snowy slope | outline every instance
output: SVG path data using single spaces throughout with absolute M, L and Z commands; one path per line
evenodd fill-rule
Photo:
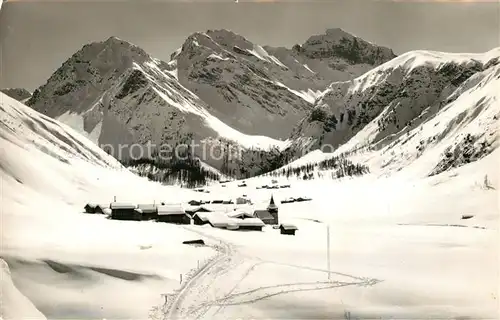
M 226 255 L 193 282 L 174 306 L 171 315 L 204 319 L 222 319 L 243 317 L 300 319 L 385 318 L 415 319 L 430 318 L 496 318 L 498 314 L 497 292 L 498 288 L 498 210 L 497 203 L 499 150 L 481 160 L 433 177 L 423 178 L 411 169 L 404 169 L 388 178 L 371 174 L 361 178 L 340 180 L 318 179 L 307 181 L 278 178 L 280 183 L 290 183 L 292 188 L 272 190 L 255 189 L 256 185 L 271 184 L 271 178 L 257 177 L 245 180 L 249 187 L 237 188 L 238 182 L 227 183 L 226 187 L 214 186 L 210 189 L 212 194 L 224 193 L 233 197 L 245 193 L 255 204 L 255 208 L 265 208 L 272 194 L 279 207 L 280 221 L 296 225 L 299 229 L 295 236 L 285 236 L 271 228 L 266 228 L 263 233 L 255 232 L 240 233 L 213 229 L 209 227 L 191 226 L 192 230 L 227 243 Z M 309 195 L 313 200 L 309 202 L 280 204 L 281 199 Z M 327 223 L 330 231 L 330 264 L 326 261 Z M 486 188 L 483 184 L 484 175 L 491 177 L 491 188 Z M 471 220 L 460 219 L 464 214 L 472 215 Z M 327 275 L 328 264 L 332 273 L 329 280 Z
M 1 126 L 2 236 L 1 256 L 9 264 L 10 278 L 6 267 L 2 268 L 2 315 L 12 315 L 12 319 L 43 319 L 39 311 L 47 318 L 107 318 L 162 319 L 169 315 L 188 319 L 269 318 L 305 319 L 310 318 L 495 318 L 499 309 L 495 293 L 498 288 L 498 149 L 480 160 L 428 178 L 422 178 L 418 171 L 408 167 L 389 177 L 371 174 L 361 178 L 340 180 L 318 179 L 307 181 L 279 179 L 279 183 L 290 183 L 292 188 L 272 190 L 255 188 L 261 184 L 271 184 L 270 178 L 258 177 L 246 180 L 248 187 L 237 187 L 238 181 L 211 186 L 209 195 L 153 184 L 122 169 L 100 150 L 91 158 L 73 156 L 78 152 L 47 133 L 58 132 L 61 137 L 72 137 L 82 145 L 80 152 L 86 154 L 92 145 L 72 130 L 32 111 L 2 94 L 2 116 L 17 125 Z M 263 232 L 241 232 L 215 229 L 208 226 L 181 227 L 150 222 L 119 222 L 81 213 L 83 204 L 89 201 L 107 203 L 116 195 L 119 201 L 143 203 L 161 200 L 172 203 L 202 198 L 234 198 L 243 194 L 253 201 L 255 209 L 265 208 L 272 194 L 279 207 L 280 222 L 294 223 L 299 229 L 295 236 L 280 235 L 278 230 L 266 227 Z M 220 254 L 206 265 L 202 262 L 213 254 L 210 249 L 182 245 L 180 241 L 200 238 L 219 247 Z M 170 293 L 179 287 L 179 274 L 184 274 L 181 294 L 169 296 L 171 310 L 162 309 L 163 301 L 159 293 Z M 50 138 L 53 144 L 65 146 L 56 152 L 45 153 L 36 146 Z M 282 205 L 279 200 L 299 196 L 312 197 L 312 201 Z M 326 259 L 326 223 L 330 229 L 330 265 Z M 30 118 L 36 118 L 47 128 L 32 131 Z M 483 186 L 484 175 L 491 176 L 491 189 Z M 461 220 L 463 214 L 473 215 L 473 219 Z M 200 272 L 188 272 L 197 267 L 200 259 Z M 308 157 L 322 157 L 318 151 Z
M 0 147 L 1 215 L 2 224 L 0 255 L 9 266 L 2 265 L 2 315 L 9 319 L 40 319 L 37 309 L 48 318 L 76 317 L 81 318 L 146 318 L 151 308 L 165 291 L 174 290 L 179 286 L 179 274 L 184 274 L 214 253 L 210 249 L 185 247 L 181 242 L 196 236 L 178 227 L 152 223 L 119 223 L 102 217 L 81 214 L 87 202 L 110 203 L 116 195 L 118 201 L 135 203 L 176 202 L 190 199 L 192 191 L 158 185 L 138 177 L 126 170 L 115 160 L 72 129 L 36 112 L 1 93 L 0 98 Z

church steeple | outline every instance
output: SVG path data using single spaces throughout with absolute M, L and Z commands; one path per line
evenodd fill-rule
M 277 212 L 278 210 L 278 208 L 274 201 L 273 195 L 272 194 L 270 202 L 267 208 L 268 211 L 271 212 Z

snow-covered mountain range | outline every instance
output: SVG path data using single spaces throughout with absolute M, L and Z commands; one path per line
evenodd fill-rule
M 483 54 L 452 54 L 424 51 L 409 52 L 384 63 L 358 38 L 360 53 L 353 64 L 337 72 L 314 64 L 339 62 L 313 41 L 287 51 L 238 43 L 234 58 L 201 47 L 204 34 L 195 34 L 188 44 L 207 58 L 197 62 L 181 49 L 168 63 L 153 58 L 139 48 L 117 38 L 88 45 L 68 60 L 29 100 L 30 107 L 0 92 L 0 160 L 1 202 L 0 281 L 2 296 L 1 317 L 6 319 L 103 318 L 165 319 L 168 315 L 206 319 L 249 317 L 288 318 L 494 318 L 498 312 L 496 297 L 491 294 L 498 289 L 498 220 L 500 84 L 500 47 Z M 245 147 L 240 159 L 228 167 L 235 177 L 269 171 L 267 175 L 222 184 L 210 182 L 203 193 L 177 186 L 165 186 L 138 176 L 95 144 L 164 143 L 176 144 L 186 140 L 203 141 L 211 145 Z M 268 225 L 262 232 L 237 232 L 202 226 L 177 226 L 172 224 L 109 220 L 100 215 L 81 214 L 87 202 L 174 203 L 187 204 L 189 200 L 231 199 L 244 195 L 253 201 L 255 209 L 266 208 L 272 195 L 279 205 L 279 222 L 299 226 L 297 236 L 283 235 Z M 206 98 L 217 94 L 216 84 L 236 85 L 239 99 L 258 99 L 249 92 L 267 92 L 262 84 L 276 81 L 287 87 L 286 91 L 275 90 L 273 99 L 285 99 L 279 106 L 251 103 L 261 127 L 276 125 L 276 114 L 303 112 L 286 141 L 276 140 L 277 136 L 253 135 Z M 292 65 L 280 52 L 307 52 L 293 57 L 316 73 L 315 79 L 287 82 Z M 219 80 L 200 85 L 202 77 L 211 78 L 221 57 L 236 67 Z M 132 168 L 145 175 L 162 176 L 171 169 L 143 163 Z M 258 67 L 267 75 L 253 76 L 246 87 L 230 77 Z M 220 161 L 201 165 L 215 174 L 226 162 Z M 190 247 L 182 241 L 203 238 L 208 246 Z M 311 201 L 284 203 L 291 197 L 309 197 Z M 330 84 L 319 92 L 306 84 L 319 85 L 323 80 Z M 336 263 L 325 262 L 325 238 L 328 255 Z M 173 305 L 163 304 L 165 291 Z M 288 188 L 269 189 L 261 187 L 284 185 Z M 332 78 L 341 73 L 352 80 Z M 372 69 L 365 61 L 382 64 Z M 216 39 L 220 31 L 206 32 Z M 249 108 L 235 102 L 235 108 Z M 370 70 L 358 75 L 362 67 Z
M 396 57 L 390 49 L 375 45 L 339 29 L 328 29 L 325 34 L 312 36 L 301 45 L 296 45 L 289 49 L 258 45 L 228 30 L 212 30 L 191 34 L 167 63 L 152 57 L 140 48 L 116 37 L 86 45 L 63 64 L 32 96 L 26 103 L 34 109 L 71 126 L 99 145 L 124 146 L 153 144 L 174 146 L 183 143 L 194 143 L 203 145 L 193 153 L 210 166 L 225 173 L 246 177 L 278 168 L 314 149 L 350 155 L 360 149 L 384 150 L 397 156 L 415 160 L 428 149 L 438 144 L 443 144 L 442 154 L 429 174 L 482 157 L 496 148 L 497 116 L 495 112 L 498 95 L 493 88 L 497 85 L 500 50 L 495 49 L 483 54 L 454 54 L 426 51 L 412 51 Z M 222 156 L 233 147 L 239 148 L 238 161 L 229 162 Z M 206 156 L 207 147 L 216 151 L 216 156 Z M 472 128 L 479 122 L 483 128 L 478 131 Z M 437 123 L 433 130 L 427 129 L 430 123 Z M 401 147 L 397 153 L 395 146 Z
M 310 110 L 316 96 L 329 84 L 334 81 L 351 79 L 396 56 L 389 48 L 377 46 L 349 34 L 340 29 L 328 29 L 325 34 L 310 37 L 304 44 L 295 46 L 291 49 L 285 48 L 262 47 L 235 33 L 222 29 L 192 34 L 172 56 L 169 64 L 176 70 L 180 83 L 188 88 L 214 109 L 215 115 L 224 122 L 247 134 L 261 134 L 276 138 L 288 138 L 292 126 Z
M 483 54 L 452 54 L 424 51 L 409 52 L 382 65 L 351 81 L 332 83 L 315 104 L 313 111 L 306 117 L 300 121 L 291 137 L 293 144 L 290 148 L 302 149 L 305 143 L 311 149 L 323 148 L 326 152 L 351 153 L 359 149 L 380 150 L 393 154 L 389 162 L 404 158 L 414 160 L 439 145 L 443 154 L 431 174 L 480 158 L 492 152 L 497 145 L 500 91 L 500 47 Z
M 272 146 L 282 147 L 293 126 L 310 111 L 319 89 L 334 80 L 351 78 L 395 56 L 389 49 L 373 45 L 350 35 L 339 29 L 331 29 L 324 35 L 311 37 L 305 44 L 289 49 L 265 47 L 278 55 L 279 59 L 267 52 L 263 47 L 227 30 L 208 31 L 191 35 L 180 49 L 173 53 L 171 61 L 167 63 L 154 58 L 138 47 L 115 37 L 86 45 L 66 61 L 33 95 L 26 103 L 34 109 L 70 125 L 100 145 L 107 144 L 175 144 L 188 140 L 201 141 L 207 138 L 214 144 L 213 138 L 222 138 L 244 148 L 268 149 Z M 217 166 L 221 163 L 211 162 Z

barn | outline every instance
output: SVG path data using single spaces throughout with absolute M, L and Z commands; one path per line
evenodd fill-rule
M 114 202 L 110 204 L 111 214 L 111 219 L 118 220 L 125 220 L 140 221 L 142 218 L 142 214 L 141 210 L 136 207 L 136 205 L 123 203 L 118 203 Z
M 157 208 L 156 204 L 139 204 L 138 207 L 142 212 L 142 220 L 153 220 L 157 218 L 158 216 Z
M 185 212 L 181 206 L 171 205 L 164 205 L 162 206 L 158 206 L 157 209 L 158 214 L 157 221 L 160 222 L 178 224 L 191 224 L 191 218 Z
M 209 224 L 209 220 L 208 215 L 211 213 L 203 212 L 196 212 L 192 217 L 193 221 L 195 225 L 202 225 Z

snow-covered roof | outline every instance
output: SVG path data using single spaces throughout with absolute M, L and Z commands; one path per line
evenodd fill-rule
M 270 211 L 264 210 L 258 210 L 254 211 L 254 216 L 255 216 L 261 219 L 274 219 L 274 217 L 268 212 Z
M 232 222 L 236 222 L 238 225 L 239 226 L 265 226 L 264 222 L 261 219 L 257 218 L 249 218 L 245 219 L 231 219 Z
M 234 218 L 245 218 L 243 219 L 249 218 L 253 218 L 254 216 L 252 213 L 244 211 L 238 210 L 240 211 L 234 211 L 227 214 L 229 217 Z
M 210 212 L 197 212 L 192 216 L 194 217 L 198 217 L 203 221 L 209 221 L 209 218 L 212 213 Z
M 138 207 L 140 209 L 144 212 L 156 212 L 157 208 L 156 204 L 139 204 Z
M 181 205 L 161 205 L 157 207 L 158 213 L 158 215 L 168 215 L 185 214 L 185 212 Z
M 281 223 L 280 225 L 280 229 L 282 227 L 283 229 L 288 230 L 298 230 L 298 229 L 295 225 L 288 223 Z
M 110 204 L 110 208 L 113 209 L 134 209 L 138 206 L 131 204 L 125 203 L 121 203 L 113 202 Z

